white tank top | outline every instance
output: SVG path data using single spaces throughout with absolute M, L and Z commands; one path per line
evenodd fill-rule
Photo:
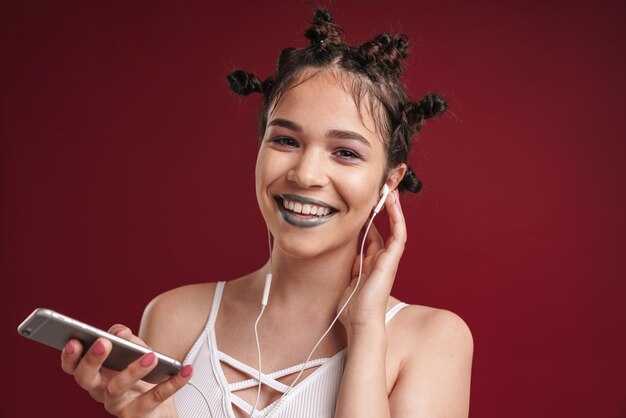
M 206 326 L 187 355 L 183 363 L 193 365 L 193 376 L 191 380 L 192 385 L 187 385 L 176 393 L 175 402 L 180 418 L 235 418 L 233 404 L 249 415 L 252 411 L 252 406 L 235 394 L 236 391 L 257 386 L 258 382 L 258 370 L 242 363 L 217 349 L 214 327 L 225 283 L 219 281 L 216 286 L 210 313 Z M 299 381 L 285 396 L 254 413 L 253 418 L 329 418 L 333 417 L 346 356 L 346 348 L 329 358 L 312 359 L 306 367 L 318 367 L 314 372 Z M 275 379 L 299 372 L 304 364 L 300 364 L 270 373 L 261 373 L 261 383 L 284 393 L 289 387 Z M 228 383 L 222 370 L 220 362 L 226 363 L 230 366 L 250 376 L 247 380 L 232 383 Z M 386 324 L 400 310 L 409 305 L 399 302 L 386 313 Z

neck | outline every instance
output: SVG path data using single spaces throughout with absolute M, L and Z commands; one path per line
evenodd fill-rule
M 341 296 L 350 283 L 352 268 L 356 253 L 356 239 L 354 243 L 324 254 L 308 258 L 296 258 L 285 253 L 278 247 L 273 248 L 271 271 L 273 276 L 270 299 L 273 306 L 281 306 L 287 309 L 293 307 L 299 309 L 303 306 L 315 306 L 318 312 L 329 312 L 334 314 Z M 264 274 L 270 270 L 269 262 L 260 270 Z

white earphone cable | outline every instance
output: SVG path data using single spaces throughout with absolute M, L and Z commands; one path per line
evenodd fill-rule
M 200 395 L 203 399 L 208 409 L 210 418 L 214 418 L 214 416 L 211 409 L 208 401 L 202 392 L 195 384 L 190 381 L 186 384 L 194 388 Z
M 271 414 L 293 388 L 301 377 L 318 347 L 333 327 L 347 306 L 359 287 L 363 270 L 363 251 L 365 248 L 365 240 L 373 223 L 378 211 L 375 211 L 369 221 L 361 242 L 361 250 L 359 256 L 359 273 L 354 288 L 335 316 L 330 325 L 314 346 L 296 377 L 266 416 Z M 254 336 L 256 341 L 256 345 L 259 364 L 259 372 L 257 394 L 255 403 L 250 414 L 250 418 L 254 415 L 261 396 L 261 346 L 259 340 L 258 326 L 266 307 L 272 278 L 272 242 L 270 233 L 268 228 L 267 236 L 270 252 L 269 272 L 265 281 L 265 288 L 263 291 L 263 301 L 261 304 L 261 311 L 254 324 Z M 191 382 L 186 383 L 199 393 L 207 407 L 210 417 L 213 418 L 213 413 L 208 401 L 202 392 L 196 385 Z
M 359 271 L 356 283 L 354 288 L 347 299 L 340 308 L 330 325 L 323 334 L 310 352 L 300 371 L 294 380 L 283 394 L 275 403 L 274 407 L 270 410 L 266 416 L 269 417 L 298 382 L 316 350 L 323 340 L 331 330 L 351 300 L 358 288 L 361 280 L 363 267 L 363 255 L 365 242 L 373 221 L 379 210 L 375 210 L 370 219 L 367 226 L 361 243 L 359 257 Z M 271 283 L 272 273 L 272 250 L 271 235 L 268 228 L 269 266 L 269 272 L 266 278 L 261 310 L 255 322 L 254 328 L 258 360 L 258 384 L 256 400 L 249 417 L 252 418 L 257 408 L 260 397 L 262 382 L 262 360 L 258 330 L 258 326 L 267 305 Z M 201 391 L 195 384 L 188 382 L 187 384 L 197 390 L 207 406 L 210 416 L 213 417 L 208 401 Z
M 293 388 L 301 377 L 315 351 L 333 327 L 345 309 L 356 292 L 360 283 L 362 274 L 363 264 L 363 254 L 365 242 L 367 236 L 374 219 L 378 212 L 379 211 L 374 211 L 370 219 L 366 228 L 360 248 L 359 272 L 355 286 L 348 298 L 341 307 L 328 328 L 326 330 L 310 352 L 305 362 L 300 371 L 292 383 L 278 400 L 273 407 L 265 417 L 270 417 L 272 412 L 277 407 Z
M 260 397 L 262 383 L 261 380 L 262 371 L 261 373 L 262 366 L 262 362 L 261 355 L 259 338 L 258 333 L 258 325 L 265 310 L 266 306 L 263 304 L 261 310 L 255 322 L 254 328 L 255 334 L 256 345 L 258 358 L 258 379 L 257 394 L 255 403 L 249 416 L 251 418 L 256 410 Z
M 365 239 L 368 233 L 374 218 L 372 215 L 365 232 L 360 251 L 359 272 L 358 276 L 357 281 L 353 290 L 336 315 L 330 325 L 318 341 L 309 354 L 306 360 L 304 365 L 296 378 L 289 387 L 283 396 L 292 389 L 300 378 L 309 362 L 312 356 L 322 341 L 327 335 L 335 324 L 345 309 L 356 292 L 360 283 L 362 274 L 363 258 L 363 254 Z
M 272 270 L 272 250 L 271 235 L 268 227 L 268 237 L 269 259 L 269 272 L 266 278 L 262 301 L 262 308 L 255 322 L 254 328 L 258 360 L 258 383 L 256 400 L 249 417 L 252 418 L 257 408 L 260 398 L 262 383 L 262 361 L 259 337 L 258 332 L 258 325 L 265 310 L 268 301 L 269 293 L 269 288 L 271 284 Z

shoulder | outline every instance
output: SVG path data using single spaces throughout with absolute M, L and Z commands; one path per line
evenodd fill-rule
M 154 298 L 145 308 L 142 318 L 139 336 L 152 348 L 169 356 L 182 360 L 204 328 L 208 319 L 216 283 L 202 283 L 189 285 L 173 289 L 163 293 Z
M 398 410 L 419 410 L 421 416 L 466 416 L 469 405 L 469 391 L 474 343 L 472 334 L 466 322 L 458 315 L 448 310 L 416 305 L 411 305 L 401 310 L 390 324 L 389 341 L 395 355 L 398 366 L 397 371 L 396 383 L 391 396 Z
M 428 357 L 454 354 L 467 356 L 472 354 L 474 342 L 472 334 L 468 325 L 460 316 L 448 310 L 435 308 L 419 305 L 409 305 L 401 310 L 390 323 L 390 338 L 393 338 L 394 342 L 400 345 L 401 351 L 406 355 L 424 360 Z
M 468 325 L 460 316 L 448 310 L 435 308 L 419 305 L 409 305 L 401 310 L 398 314 L 397 329 L 407 337 L 411 336 L 415 339 L 422 340 L 423 344 L 429 343 L 437 344 L 435 343 L 453 342 L 460 343 L 465 346 L 473 347 L 473 338 Z

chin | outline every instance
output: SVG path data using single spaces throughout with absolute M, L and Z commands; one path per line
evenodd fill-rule
M 326 228 L 302 228 L 302 230 L 280 231 L 274 236 L 274 245 L 281 252 L 291 258 L 303 260 L 340 253 L 348 246 L 355 249 L 358 235 L 353 235 L 352 239 L 346 239 L 346 234 L 336 225 L 330 225 Z M 336 235 L 338 231 L 342 236 Z M 289 230 L 294 227 L 288 226 Z

